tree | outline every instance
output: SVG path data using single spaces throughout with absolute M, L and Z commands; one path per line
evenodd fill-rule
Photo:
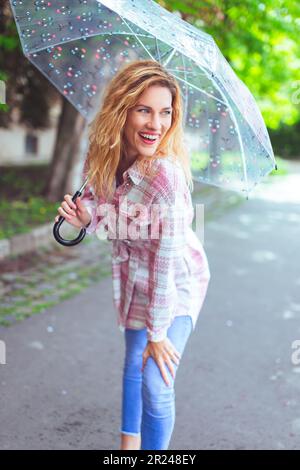
M 48 182 L 46 189 L 46 195 L 47 199 L 54 202 L 63 198 L 64 194 L 72 191 L 72 187 L 69 176 L 75 165 L 81 157 L 80 147 L 80 141 L 86 126 L 86 121 L 70 102 L 62 97 L 62 105 L 61 112 L 58 124 L 58 128 Z
M 58 99 L 58 93 L 45 77 L 33 66 L 24 55 L 20 44 L 16 27 L 10 7 L 8 2 L 2 2 L 1 10 L 0 33 L 0 79 L 4 81 L 6 85 L 6 104 L 0 107 L 0 127 L 8 128 L 13 120 L 13 111 L 19 110 L 19 123 L 34 129 L 44 129 L 48 127 L 50 123 L 50 110 L 53 105 Z
M 58 122 L 56 138 L 45 195 L 51 201 L 56 201 L 62 198 L 65 193 L 71 191 L 70 172 L 80 157 L 80 139 L 86 123 L 82 117 L 72 105 L 60 95 L 56 89 L 31 63 L 24 55 L 22 50 L 13 16 L 7 1 L 1 11 L 0 34 L 0 77 L 6 84 L 6 104 L 1 106 L 0 121 L 0 126 L 8 128 L 13 120 L 13 111 L 18 110 L 20 124 L 32 129 L 47 129 L 50 124 L 50 111 L 53 104 L 61 103 L 61 114 Z

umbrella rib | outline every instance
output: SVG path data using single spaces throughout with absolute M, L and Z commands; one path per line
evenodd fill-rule
M 224 95 L 222 91 L 216 82 L 214 82 L 214 84 L 224 98 L 226 102 L 225 105 L 227 106 L 233 121 L 235 124 L 238 136 L 242 157 L 243 167 L 243 171 L 246 185 L 247 199 L 248 197 L 248 192 L 249 188 L 247 175 L 245 159 L 244 148 L 240 133 L 240 130 L 234 114 L 232 111 L 227 99 Z M 206 73 L 205 68 L 204 71 Z
M 243 166 L 243 171 L 246 185 L 246 189 L 247 199 L 248 197 L 249 187 L 247 173 L 246 168 L 246 164 L 245 157 L 244 148 L 240 132 L 239 126 L 238 124 L 235 116 L 234 113 L 231 113 L 233 121 L 234 121 L 236 128 L 240 145 L 242 158 Z
M 242 141 L 238 124 L 234 115 L 234 113 L 230 113 L 236 126 L 238 136 L 238 140 L 239 140 L 242 157 L 243 167 L 243 171 L 245 180 L 247 196 L 248 198 L 248 180 L 246 170 L 246 165 L 245 160 L 244 149 Z M 225 102 L 202 90 L 195 86 L 195 85 L 190 84 L 188 85 L 196 89 L 201 92 L 206 94 L 212 98 L 222 103 L 227 106 L 229 110 L 231 110 L 228 102 L 225 97 L 224 97 L 225 101 Z M 215 85 L 218 89 L 221 95 L 224 96 L 220 89 L 216 83 L 214 83 Z M 186 81 L 176 76 L 176 80 L 177 79 L 186 83 Z
M 195 75 L 195 71 L 187 71 L 186 69 L 184 70 L 183 71 L 185 76 L 190 75 Z M 177 69 L 174 69 L 168 68 L 168 71 L 172 72 L 174 71 L 178 73 L 179 72 L 181 71 Z M 205 75 L 206 77 L 206 74 L 200 70 L 197 73 L 197 75 Z M 183 58 L 184 55 L 185 54 L 181 54 Z
M 176 51 L 176 50 L 174 47 L 173 50 L 169 57 L 167 59 L 163 64 L 163 65 L 165 68 L 174 55 Z
M 145 47 L 142 42 L 142 40 L 141 42 L 136 34 L 135 36 L 138 40 L 141 45 L 148 54 L 154 61 L 155 59 L 152 55 Z M 134 34 L 133 30 L 132 29 L 126 21 L 122 16 L 119 17 L 125 22 L 127 26 L 132 32 Z
M 142 42 L 141 40 L 140 42 L 139 36 L 143 36 L 141 35 L 139 35 L 135 34 L 130 26 L 124 18 L 125 17 L 119 17 L 124 21 L 127 26 L 132 32 L 132 33 L 144 49 L 152 59 L 152 60 L 156 60 L 149 51 L 150 50 L 147 50 Z M 165 63 L 164 65 L 167 64 L 174 54 L 176 50 L 172 46 L 170 50 L 174 49 L 173 50 L 173 52 Z M 151 35 L 149 36 L 143 35 L 144 38 L 144 36 L 150 38 L 151 38 L 156 40 L 156 45 L 157 47 L 157 39 L 155 36 Z M 167 51 L 160 59 L 167 53 L 171 52 L 169 51 Z
M 187 114 L 188 102 L 188 88 L 186 85 L 185 94 L 185 100 L 184 117 L 184 121 L 183 121 L 185 124 Z M 182 53 L 181 58 L 182 60 L 184 73 L 185 81 L 187 80 L 186 74 L 186 70 L 184 58 L 184 56 Z
M 23 46 L 23 42 L 22 45 L 23 49 L 26 56 L 28 56 L 28 54 L 32 54 L 38 52 L 46 50 L 46 49 L 54 47 L 58 45 L 62 46 L 62 45 L 77 41 L 78 40 L 85 40 L 97 36 L 110 36 L 127 35 L 137 37 L 137 35 L 133 32 L 134 33 L 126 32 L 113 32 L 115 33 L 107 32 L 108 33 L 102 32 L 98 32 L 94 34 L 90 34 L 87 36 L 83 36 L 83 35 L 71 38 L 70 39 L 65 41 L 59 40 L 58 42 L 54 42 L 49 45 L 43 45 L 42 47 L 38 47 L 32 46 L 30 50 L 31 51 L 26 50 Z M 153 38 L 153 36 L 144 34 L 139 34 L 139 36 L 149 38 Z M 20 36 L 21 38 L 21 33 Z
M 228 106 L 228 102 L 225 101 L 225 102 L 219 98 L 218 98 L 202 89 L 195 85 L 194 85 L 179 77 L 173 73 L 171 74 L 177 79 L 185 83 L 190 87 L 191 87 L 204 94 L 205 94 L 211 98 L 219 102 L 224 104 L 224 105 Z
M 156 53 L 159 60 L 160 63 L 160 52 L 158 44 L 157 37 L 155 37 Z

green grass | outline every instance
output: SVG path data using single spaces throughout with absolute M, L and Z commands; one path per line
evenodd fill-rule
M 30 197 L 27 201 L 17 200 L 11 201 L 7 199 L 0 200 L 0 239 L 8 238 L 14 235 L 28 232 L 33 228 L 42 224 L 54 221 L 54 218 L 57 214 L 57 209 L 60 203 L 50 203 L 45 198 L 39 197 Z
M 111 274 L 111 267 L 105 263 L 100 266 L 97 264 L 81 268 L 78 272 L 78 278 L 75 282 L 65 278 L 67 273 L 54 273 L 56 282 L 52 289 L 44 289 L 40 291 L 37 290 L 34 292 L 27 288 L 29 282 L 25 288 L 12 290 L 3 300 L 4 302 L 9 301 L 9 299 L 18 295 L 23 295 L 24 299 L 13 302 L 13 304 L 8 306 L 0 305 L 0 326 L 11 326 L 16 321 L 20 321 L 33 315 L 41 313 L 53 306 L 58 304 L 63 301 L 68 299 L 79 293 L 94 282 L 98 282 Z M 34 287 L 37 289 L 38 282 L 49 282 L 50 278 L 49 272 L 43 274 L 41 280 L 36 282 Z M 52 300 L 46 300 L 47 295 L 55 294 L 57 294 L 57 298 Z M 70 273 L 70 268 L 67 269 Z
M 47 201 L 44 194 L 49 173 L 49 165 L 40 165 L 22 166 L 16 166 L 12 167 L 4 166 L 0 168 L 1 179 L 0 190 L 0 239 L 7 238 L 17 234 L 28 233 L 33 228 L 42 224 L 54 221 L 60 202 L 55 203 Z

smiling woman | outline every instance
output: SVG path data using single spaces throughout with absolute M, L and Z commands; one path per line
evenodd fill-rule
M 192 181 L 188 155 L 183 144 L 182 113 L 182 102 L 178 82 L 156 61 L 135 61 L 121 69 L 109 84 L 104 97 L 102 107 L 91 125 L 90 144 L 84 171 L 89 181 L 82 196 L 73 203 L 67 194 L 60 213 L 73 225 L 87 225 L 86 234 L 97 233 L 100 239 L 105 232 L 112 243 L 112 266 L 113 298 L 118 317 L 119 329 L 124 332 L 125 354 L 123 373 L 121 432 L 121 449 L 168 449 L 175 422 L 174 383 L 177 369 L 190 334 L 195 326 L 201 308 L 205 298 L 210 276 L 207 258 L 200 242 L 190 226 L 194 216 L 190 190 Z M 155 219 L 151 217 L 152 209 L 158 206 L 164 208 Z M 123 236 L 118 228 L 125 222 L 130 227 Z M 141 217 L 135 217 L 135 207 L 140 209 Z M 105 215 L 110 206 L 109 218 Z
M 138 104 L 128 111 L 126 122 L 124 128 L 124 146 L 126 150 L 126 154 L 125 161 L 128 168 L 135 160 L 138 154 L 151 157 L 155 152 L 161 140 L 170 128 L 172 123 L 172 116 L 171 111 L 166 111 L 172 109 L 172 94 L 168 88 L 158 85 L 152 85 L 142 93 L 140 99 L 142 104 Z
M 86 161 L 85 172 L 89 178 L 89 182 L 98 197 L 110 198 L 114 195 L 115 176 L 118 169 L 122 175 L 137 158 L 139 168 L 143 174 L 151 174 L 152 163 L 157 159 L 171 155 L 181 162 L 188 185 L 192 190 L 193 184 L 188 152 L 184 144 L 184 139 L 182 121 L 182 100 L 179 86 L 174 77 L 170 74 L 156 61 L 147 60 L 133 62 L 124 65 L 108 84 L 104 94 L 102 106 L 90 126 L 90 144 Z M 140 133 L 150 135 L 155 134 L 156 139 L 153 143 L 141 137 Z

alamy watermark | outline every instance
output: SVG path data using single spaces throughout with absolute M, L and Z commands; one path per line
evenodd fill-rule
M 6 86 L 4 81 L 0 80 L 0 104 L 6 104 Z
M 187 228 L 194 219 L 195 222 L 195 232 L 200 242 L 204 245 L 204 204 L 196 204 L 195 209 L 192 214 L 188 212 L 186 204 L 177 201 L 173 205 L 165 204 L 151 204 L 150 206 L 140 203 L 134 203 L 125 196 L 122 200 L 118 213 L 113 203 L 102 203 L 97 206 L 96 213 L 99 219 L 97 223 L 96 234 L 99 239 L 142 240 L 174 239 L 178 240 L 183 237 Z M 190 220 L 186 219 L 190 216 Z
M 291 357 L 291 361 L 293 365 L 299 365 L 300 363 L 300 340 L 294 340 L 292 343 L 291 348 L 296 350 L 292 353 Z
M 292 103 L 295 104 L 300 104 L 300 80 L 298 80 L 292 83 L 292 88 L 296 88 L 296 90 L 292 95 Z
M 5 365 L 6 363 L 6 345 L 4 341 L 2 340 L 0 340 L 0 365 Z

